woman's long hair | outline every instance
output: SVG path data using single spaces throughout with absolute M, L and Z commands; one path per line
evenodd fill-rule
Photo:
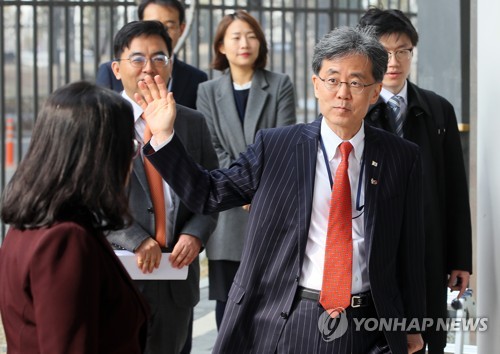
M 60 88 L 50 95 L 40 111 L 33 132 L 31 143 L 26 155 L 6 188 L 1 200 L 1 216 L 3 221 L 20 229 L 28 229 L 49 226 L 58 221 L 69 220 L 92 220 L 92 226 L 105 230 L 122 229 L 131 219 L 128 209 L 128 200 L 125 187 L 130 169 L 133 152 L 134 125 L 131 105 L 118 94 L 87 82 L 76 82 Z

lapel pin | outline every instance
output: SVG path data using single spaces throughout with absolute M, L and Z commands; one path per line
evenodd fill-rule
M 373 185 L 377 185 L 378 183 L 378 181 L 376 179 L 372 178 L 371 179 L 371 184 Z
M 371 166 L 377 167 L 378 166 L 378 162 L 374 161 L 373 160 L 371 164 L 373 165 Z

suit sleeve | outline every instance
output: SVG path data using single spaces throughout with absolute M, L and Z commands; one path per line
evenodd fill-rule
M 452 106 L 447 100 L 442 100 L 443 110 L 445 112 L 446 126 L 446 134 L 443 142 L 444 170 L 445 176 L 444 176 L 446 192 L 446 222 L 447 268 L 448 274 L 453 270 L 464 270 L 472 273 L 472 238 L 470 208 L 467 183 L 462 149 L 456 116 Z
M 99 327 L 98 319 L 101 303 L 99 298 L 100 294 L 100 264 L 97 259 L 95 246 L 89 240 L 97 235 L 88 235 L 83 229 L 75 227 L 69 227 L 57 233 L 52 233 L 41 239 L 31 263 L 30 289 L 33 295 L 33 304 L 35 314 L 38 338 L 41 353 L 61 354 L 70 353 L 98 353 Z
M 292 125 L 296 123 L 296 108 L 295 93 L 294 86 L 287 74 L 282 81 L 278 90 L 278 98 L 276 126 L 279 127 L 281 126 Z
M 401 239 L 399 249 L 398 259 L 400 278 L 400 287 L 405 308 L 405 317 L 411 319 L 418 319 L 421 321 L 425 315 L 425 267 L 424 263 L 425 255 L 423 220 L 422 174 L 420 155 L 416 152 L 414 162 L 409 177 L 407 192 L 405 197 L 404 216 Z
M 174 134 L 172 141 L 156 152 L 147 144 L 143 149 L 148 152 L 145 155 L 191 211 L 197 213 L 208 214 L 225 210 L 250 203 L 258 187 L 263 168 L 264 150 L 263 132 L 258 131 L 255 143 L 250 145 L 247 150 L 233 163 L 229 169 L 219 169 L 208 171 L 200 167 L 189 156 L 178 136 Z
M 200 239 L 203 245 L 205 245 L 216 226 L 217 222 L 217 214 L 204 215 L 200 214 L 193 214 L 191 218 L 187 220 L 182 228 L 181 233 L 194 236 Z M 200 119 L 200 126 L 202 153 L 201 161 L 198 163 L 207 170 L 212 170 L 218 168 L 218 160 L 210 139 L 210 135 L 205 121 Z
M 144 229 L 137 222 L 133 221 L 131 225 L 127 228 L 115 231 L 109 232 L 106 237 L 108 241 L 113 245 L 127 250 L 133 252 L 147 239 L 152 236 Z

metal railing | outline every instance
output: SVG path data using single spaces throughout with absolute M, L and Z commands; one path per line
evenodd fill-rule
M 137 18 L 135 1 L 129 0 L 26 0 L 1 0 L 0 5 L 0 118 L 1 133 L 0 138 L 0 193 L 12 175 L 27 149 L 33 126 L 41 104 L 48 94 L 64 84 L 81 79 L 93 81 L 99 64 L 112 58 L 112 42 L 114 34 L 126 23 Z M 288 73 L 295 85 L 297 97 L 297 115 L 299 122 L 313 121 L 317 115 L 317 104 L 313 94 L 311 79 L 311 61 L 314 43 L 325 33 L 335 27 L 355 25 L 363 12 L 371 5 L 400 9 L 416 20 L 416 0 L 398 1 L 346 0 L 186 0 L 187 16 L 190 26 L 189 35 L 182 39 L 184 44 L 177 54 L 185 61 L 207 72 L 211 78 L 221 74 L 209 68 L 212 57 L 212 40 L 216 26 L 222 16 L 239 8 L 248 10 L 259 20 L 265 32 L 269 49 L 268 68 L 273 71 Z M 1 224 L 0 237 L 4 236 L 5 228 Z

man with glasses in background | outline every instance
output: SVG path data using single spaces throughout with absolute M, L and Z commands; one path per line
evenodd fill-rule
M 472 268 L 471 223 L 467 181 L 460 138 L 454 109 L 447 100 L 431 91 L 420 88 L 408 80 L 410 72 L 414 49 L 418 41 L 418 33 L 407 17 L 400 10 L 383 10 L 376 8 L 371 8 L 361 17 L 359 25 L 363 27 L 371 26 L 379 40 L 388 52 L 389 60 L 379 101 L 372 106 L 365 120 L 366 123 L 392 132 L 419 145 L 422 156 L 424 187 L 424 218 L 426 259 L 426 291 L 427 317 L 433 318 L 435 325 L 438 318 L 447 318 L 447 286 L 452 290 L 459 290 L 457 298 L 463 294 L 468 284 Z M 430 328 L 422 335 L 427 344 L 429 353 L 443 353 L 446 343 L 446 331 Z
M 130 190 L 129 199 L 130 209 L 135 221 L 127 228 L 112 232 L 107 237 L 110 243 L 135 253 L 138 267 L 145 273 L 154 272 L 161 262 L 170 262 L 174 268 L 189 267 L 187 280 L 137 280 L 136 284 L 149 303 L 152 315 L 149 322 L 146 349 L 146 354 L 179 354 L 186 341 L 194 307 L 199 301 L 200 294 L 199 283 L 200 269 L 198 259 L 199 252 L 215 228 L 217 217 L 195 214 L 189 210 L 150 164 L 141 157 L 134 160 L 129 186 Z M 136 139 L 147 145 L 152 133 L 143 118 L 143 110 L 135 101 L 139 92 L 138 83 L 147 75 L 159 75 L 165 82 L 169 81 L 172 68 L 171 58 L 172 52 L 172 43 L 162 23 L 158 21 L 136 21 L 125 25 L 116 35 L 114 41 L 114 52 L 115 58 L 112 64 L 114 74 L 123 84 L 124 90 L 121 95 L 130 102 L 134 111 Z M 218 161 L 211 142 L 210 134 L 203 115 L 195 110 L 176 104 L 177 115 L 182 115 L 176 123 L 175 130 L 184 143 L 190 156 L 198 163 L 208 169 L 217 167 Z M 171 252 L 170 258 L 166 257 L 164 252 Z
M 185 18 L 185 10 L 183 4 L 177 0 L 142 0 L 138 7 L 138 18 L 141 20 L 156 20 L 162 22 L 166 29 L 172 41 L 172 47 L 175 48 L 186 27 Z M 170 58 L 172 62 L 172 72 L 168 87 L 170 91 L 174 93 L 174 97 L 177 103 L 196 110 L 196 103 L 198 84 L 207 80 L 207 74 L 200 70 L 182 61 L 174 55 Z M 96 84 L 121 92 L 123 88 L 121 81 L 116 79 L 112 70 L 110 61 L 100 65 L 97 73 Z

